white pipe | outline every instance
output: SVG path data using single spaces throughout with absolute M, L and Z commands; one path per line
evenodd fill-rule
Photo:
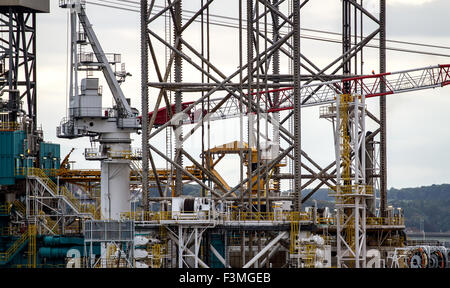
M 261 262 L 261 266 L 263 267 L 266 263 L 266 262 L 272 258 L 274 254 L 278 251 L 281 246 L 281 244 L 279 244 L 271 251 L 270 251 L 268 256 Z
M 274 245 L 282 238 L 286 235 L 287 232 L 284 232 L 280 234 L 275 238 L 266 246 L 256 255 L 248 262 L 242 267 L 244 268 L 248 268 L 252 265 L 263 255 Z
M 226 265 L 225 259 L 221 256 L 219 252 L 210 244 L 210 248 L 213 253 L 224 266 L 228 268 L 232 268 L 228 265 Z

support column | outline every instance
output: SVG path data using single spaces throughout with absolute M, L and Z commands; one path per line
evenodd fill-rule
M 122 158 L 112 159 L 106 159 L 101 161 L 101 211 L 102 219 L 115 220 L 120 220 L 120 213 L 131 211 L 130 198 L 130 182 L 129 178 L 130 172 L 130 160 L 123 157 Z M 130 143 L 130 133 L 124 133 L 107 133 L 103 134 L 100 140 L 101 148 L 112 153 L 123 154 L 131 150 Z
M 381 96 L 380 99 L 380 168 L 380 216 L 384 217 L 386 216 L 387 196 L 387 158 L 386 135 L 386 96 Z M 380 0 L 380 69 L 379 73 L 386 73 L 386 0 Z M 380 92 L 383 93 L 386 91 L 385 83 L 380 83 Z
M 195 240 L 194 251 L 195 255 L 194 260 L 194 268 L 198 268 L 198 254 L 199 250 L 198 233 L 198 229 L 196 226 L 194 229 L 194 242 Z
M 251 104 L 253 100 L 251 95 L 253 79 L 253 68 L 254 66 L 252 61 L 254 56 L 253 51 L 254 40 L 253 35 L 253 0 L 247 0 L 247 66 L 248 80 L 247 92 L 247 111 L 253 111 Z M 247 195 L 249 195 L 249 200 L 248 204 L 249 208 L 249 211 L 252 211 L 252 205 L 253 205 L 251 197 L 252 195 L 252 180 L 251 176 L 253 171 L 252 168 L 252 150 L 251 143 L 253 126 L 252 117 L 248 117 L 247 128 L 248 126 L 248 139 L 247 162 L 247 177 L 249 180 L 248 184 Z M 253 255 L 251 250 L 249 255 Z M 251 237 L 250 235 L 250 242 L 252 242 Z
M 278 145 L 277 149 L 279 152 L 280 138 L 279 124 L 280 122 L 280 112 L 273 112 L 273 121 L 277 124 L 273 126 L 273 139 L 274 145 Z M 273 61 L 272 72 L 274 77 L 274 83 L 279 83 L 280 81 L 275 76 L 279 77 L 280 73 L 280 51 L 276 50 L 273 55 Z M 279 15 L 274 12 L 272 16 L 273 20 L 272 28 L 273 30 L 273 39 L 272 39 L 274 43 L 280 39 L 279 31 Z M 276 195 L 279 195 L 281 187 L 280 186 L 280 180 L 277 180 L 275 187 L 274 186 Z M 279 92 L 274 92 L 273 95 L 273 103 L 279 103 Z M 273 0 L 273 5 L 278 11 L 279 9 L 278 0 Z M 271 206 L 268 200 L 266 206 L 266 211 L 270 213 Z M 280 174 L 280 168 L 276 166 L 274 173 L 276 174 Z M 275 90 L 279 87 L 274 86 Z
M 148 17 L 147 13 L 148 5 L 148 0 L 141 0 L 141 111 L 143 116 L 142 119 L 142 197 L 144 212 L 149 210 L 148 196 L 149 186 L 148 178 L 149 160 L 148 133 L 149 129 L 148 122 L 148 110 L 149 106 L 148 99 L 148 63 L 147 28 L 147 21 Z
M 294 142 L 293 140 L 294 148 L 294 211 L 301 211 L 301 109 L 300 88 L 301 84 L 300 77 L 300 0 L 293 0 L 293 21 L 294 25 L 293 30 L 293 47 L 294 47 L 293 51 L 294 83 L 294 115 Z
M 182 11 L 182 1 L 180 0 L 174 6 L 175 15 L 174 32 L 174 43 L 179 43 L 177 47 L 175 47 L 178 51 L 182 51 L 182 46 L 181 41 L 177 42 L 176 38 L 181 37 Z M 175 140 L 176 145 L 175 150 L 175 161 L 179 166 L 183 167 L 183 154 L 179 151 L 183 148 L 181 140 L 183 137 L 183 126 L 181 123 L 177 123 L 175 127 L 176 132 L 175 135 L 176 139 Z M 174 77 L 175 83 L 182 83 L 182 57 L 178 54 L 175 55 Z M 176 170 L 175 191 L 176 195 L 182 195 L 182 172 L 178 167 Z M 179 113 L 183 110 L 182 105 L 183 100 L 181 91 L 177 91 L 175 94 L 175 113 Z M 183 120 L 180 116 L 180 122 Z
M 183 249 L 184 251 L 183 242 L 183 230 L 181 225 L 179 225 L 178 228 L 178 268 L 183 268 Z

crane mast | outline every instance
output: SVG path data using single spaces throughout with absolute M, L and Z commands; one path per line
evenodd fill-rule
M 89 148 L 84 151 L 86 160 L 101 161 L 101 219 L 119 220 L 121 212 L 130 212 L 130 191 L 129 187 L 130 161 L 133 156 L 131 149 L 131 140 L 130 135 L 140 129 L 140 122 L 138 118 L 138 111 L 130 106 L 130 100 L 125 97 L 120 85 L 123 80 L 123 76 L 127 75 L 122 64 L 120 71 L 113 71 L 112 65 L 120 64 L 120 54 L 109 54 L 105 53 L 94 31 L 86 13 L 83 1 L 75 0 L 60 1 L 60 7 L 70 9 L 71 32 L 71 47 L 70 98 L 69 117 L 63 120 L 57 130 L 57 137 L 71 139 L 89 136 L 93 143 L 99 142 L 99 148 Z M 114 108 L 102 108 L 102 100 L 103 90 L 99 83 L 99 78 L 92 77 L 94 71 L 101 71 L 115 102 Z M 79 85 L 79 71 L 85 71 L 88 77 L 81 79 L 81 85 Z

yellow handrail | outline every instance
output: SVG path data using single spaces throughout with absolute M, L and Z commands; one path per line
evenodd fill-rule
M 29 225 L 28 234 L 29 239 L 28 256 L 28 267 L 31 268 L 36 268 L 36 260 L 37 256 L 36 249 L 36 226 L 34 225 Z
M 19 212 L 25 216 L 26 212 L 26 208 L 24 204 L 18 200 L 13 201 L 14 205 Z
M 154 244 L 152 247 L 152 257 L 153 255 L 152 262 L 152 268 L 160 268 L 162 263 L 161 262 L 161 244 Z
M 310 221 L 310 218 L 306 212 L 233 212 L 230 214 L 218 214 L 218 220 L 233 221 L 283 221 L 287 222 L 294 221 Z M 174 214 L 170 211 L 153 212 L 149 211 L 137 211 L 135 212 L 124 212 L 120 214 L 122 219 L 132 219 L 138 221 L 151 221 L 172 220 L 173 216 L 177 216 L 177 214 Z M 195 216 L 194 212 L 187 212 L 181 213 L 180 211 L 180 215 L 185 215 L 191 213 Z M 208 212 L 203 215 L 208 217 Z
M 26 168 L 26 172 L 28 176 L 33 176 L 38 178 L 56 195 L 64 196 L 76 210 L 80 213 L 91 213 L 96 210 L 95 205 L 91 204 L 87 204 L 85 205 L 81 204 L 79 200 L 75 197 L 75 195 L 64 186 L 57 186 L 48 176 L 42 169 L 29 167 L 31 168 Z M 98 213 L 95 213 L 92 215 L 96 214 Z
M 23 233 L 20 238 L 13 243 L 8 249 L 6 252 L 0 252 L 0 262 L 6 263 L 17 251 L 26 241 L 29 237 L 29 231 L 27 231 Z
M 6 214 L 6 215 L 10 214 L 11 207 L 10 203 L 8 203 L 0 205 L 0 214 Z
M 291 223 L 291 231 L 290 235 L 291 239 L 290 244 L 290 254 L 293 254 L 297 252 L 298 248 L 297 242 L 298 240 L 298 236 L 299 222 L 293 221 Z
M 0 131 L 13 131 L 18 130 L 20 126 L 19 123 L 15 122 L 2 122 L 4 121 L 0 122 Z

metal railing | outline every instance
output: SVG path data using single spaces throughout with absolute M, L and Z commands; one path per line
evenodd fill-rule
M 154 268 L 161 268 L 162 264 L 162 254 L 164 254 L 163 250 L 164 246 L 160 244 L 155 244 L 151 246 L 151 256 L 152 254 L 151 262 L 151 267 Z
M 60 234 L 60 232 L 61 232 L 59 228 L 58 221 L 53 220 L 49 215 L 46 215 L 44 211 L 40 210 L 39 209 L 38 214 L 41 216 L 42 220 L 49 231 L 50 230 L 52 233 L 56 234 Z
M 5 215 L 9 215 L 11 210 L 11 204 L 9 203 L 4 204 L 0 205 L 0 214 Z
M 98 260 L 93 268 L 132 268 L 131 264 L 127 260 L 123 258 L 119 259 L 113 259 L 100 259 Z
M 318 218 L 316 219 L 317 223 L 317 224 L 322 225 L 332 225 L 336 224 L 336 218 L 334 217 L 328 217 L 324 218 Z
M 112 118 L 117 117 L 117 113 L 112 109 L 111 108 L 93 107 L 87 107 L 83 106 L 83 107 L 70 108 L 69 110 L 71 116 L 76 118 L 87 117 L 95 117 L 108 118 L 106 117 Z M 98 95 L 101 96 L 102 94 L 102 88 L 103 87 L 99 86 L 98 91 Z
M 319 114 L 320 118 L 325 118 L 331 116 L 335 116 L 336 114 L 336 105 L 335 107 L 333 103 L 332 105 L 322 106 L 319 107 Z
M 107 157 L 103 157 L 101 152 L 100 152 L 98 148 L 86 148 L 84 154 L 86 159 L 98 159 L 105 158 Z
M 224 220 L 233 221 L 245 222 L 246 221 L 283 221 L 287 222 L 296 221 L 308 221 L 311 219 L 306 212 L 233 212 L 230 214 L 224 214 Z
M 95 56 L 94 52 L 83 52 L 78 54 L 78 62 L 82 63 L 80 64 L 87 63 L 93 63 L 97 61 L 97 57 L 93 57 Z M 121 63 L 121 54 L 113 53 L 105 53 L 106 58 L 108 62 L 108 63 L 112 64 Z
M 58 174 L 59 169 L 51 168 L 38 168 L 41 170 L 49 177 L 56 178 Z M 24 177 L 28 176 L 28 170 L 35 167 L 16 167 L 15 170 L 15 176 L 24 176 Z
M 177 220 L 198 219 L 203 219 L 208 218 L 209 214 L 208 211 L 190 212 L 181 212 L 163 211 L 159 212 L 141 211 L 136 212 L 124 212 L 120 214 L 121 219 L 124 220 L 146 221 L 151 222 L 156 222 L 170 220 Z
M 12 256 L 14 256 L 17 251 L 19 250 L 28 239 L 29 237 L 29 231 L 27 231 L 23 233 L 20 238 L 15 241 L 7 250 L 6 252 L 0 252 L 0 263 L 2 263 L 3 264 L 8 262 Z
M 0 122 L 0 131 L 14 131 L 19 130 L 20 126 L 20 124 L 16 122 Z
M 404 226 L 405 224 L 405 218 L 401 216 L 395 216 L 393 217 L 370 217 L 366 218 L 366 224 L 369 225 L 377 225 L 381 226 L 383 225 L 387 225 Z
M 86 1 L 87 0 L 59 0 L 59 7 L 63 8 L 67 8 L 68 5 L 71 5 L 76 3 L 80 3 L 81 5 L 85 5 Z
M 304 261 L 304 268 L 315 268 L 316 256 L 317 246 L 313 244 L 308 244 L 304 245 L 299 246 L 303 248 L 300 252 L 299 250 L 299 252 L 303 261 Z
M 26 209 L 25 205 L 21 202 L 17 200 L 16 199 L 13 203 L 16 210 L 25 217 L 26 215 Z
M 122 219 L 151 222 L 157 222 L 167 220 L 182 220 L 203 219 L 207 219 L 223 221 L 236 221 L 240 222 L 255 221 L 260 221 L 273 222 L 278 221 L 287 222 L 310 221 L 311 219 L 307 212 L 241 212 L 221 213 L 217 213 L 215 219 L 208 211 L 186 212 L 178 212 L 164 211 L 160 212 L 140 211 L 135 212 L 125 212 L 120 214 L 121 218 Z
M 108 151 L 107 153 L 107 157 L 113 159 L 131 159 L 132 153 L 132 151 Z
M 138 148 L 132 150 L 118 151 L 110 151 L 106 152 L 106 154 L 101 153 L 98 148 L 86 148 L 85 151 L 85 158 L 88 159 L 107 159 L 105 158 L 112 159 L 125 159 L 134 160 L 142 158 L 142 150 Z
M 76 196 L 64 186 L 57 186 L 45 173 L 42 169 L 36 168 L 26 168 L 26 175 L 29 177 L 33 177 L 37 178 L 49 189 L 52 194 L 62 196 L 68 201 L 70 205 L 75 208 L 75 212 L 82 213 L 89 213 L 93 215 L 92 212 L 96 210 L 95 206 L 91 204 L 82 204 Z
M 375 226 L 404 226 L 405 224 L 405 218 L 402 216 L 395 216 L 393 217 L 367 217 L 366 220 L 366 225 Z M 327 218 L 317 218 L 317 224 L 321 224 L 336 225 L 337 223 L 337 217 L 329 217 Z M 347 217 L 341 216 L 340 219 L 340 224 L 342 225 L 346 224 L 346 226 L 353 226 L 354 224 L 354 219 L 349 219 L 347 222 Z

